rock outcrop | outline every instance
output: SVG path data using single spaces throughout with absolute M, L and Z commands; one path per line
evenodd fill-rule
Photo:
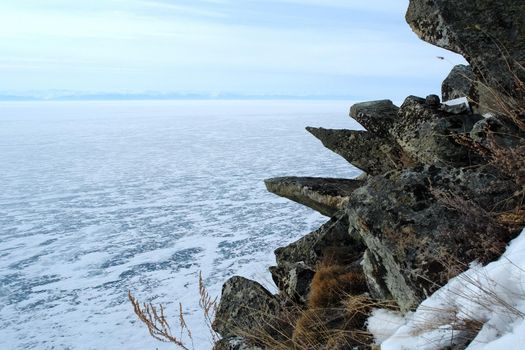
M 442 97 L 443 101 L 447 101 L 465 97 L 471 102 L 474 102 L 479 100 L 477 89 L 477 79 L 471 67 L 466 65 L 456 65 L 443 82 L 441 87 Z
M 457 198 L 476 198 L 476 203 L 468 203 L 479 211 L 490 210 L 491 206 L 512 196 L 513 182 L 498 178 L 497 171 L 490 167 L 473 170 L 444 167 L 426 166 L 390 173 L 385 176 L 372 178 L 351 197 L 347 211 L 351 225 L 361 236 L 367 249 L 367 260 L 364 264 L 364 269 L 370 284 L 374 286 L 374 296 L 393 296 L 402 310 L 409 311 L 438 287 L 447 282 L 447 264 L 457 263 L 466 266 L 473 260 L 495 258 L 497 253 L 491 255 L 486 247 L 505 243 L 510 237 L 503 231 L 495 238 L 490 230 L 485 231 L 487 222 L 480 223 L 481 230 L 462 213 L 452 210 L 439 200 L 433 192 L 437 190 Z M 471 234 L 477 235 L 474 239 Z
M 345 208 L 349 197 L 354 190 L 362 185 L 362 181 L 347 179 L 321 178 L 305 177 L 282 177 L 265 180 L 266 189 L 271 192 L 309 207 L 327 216 L 332 217 L 339 211 Z
M 472 114 L 455 114 L 449 113 L 440 108 L 441 104 L 429 105 L 426 99 L 409 96 L 400 108 L 397 119 L 390 131 L 391 134 L 405 153 L 417 164 L 440 165 L 475 165 L 476 161 L 473 152 L 456 142 L 455 136 L 470 132 L 477 121 L 481 120 L 483 116 Z
M 357 103 L 350 108 L 350 115 L 367 130 L 337 130 L 307 127 L 324 145 L 367 174 L 357 180 L 286 177 L 266 180 L 268 190 L 314 209 L 332 218 L 321 227 L 293 243 L 275 250 L 276 265 L 269 269 L 279 292 L 274 296 L 256 283 L 236 277 L 225 284 L 214 328 L 227 339 L 222 342 L 224 349 L 245 349 L 239 346 L 248 346 L 237 326 L 241 324 L 250 329 L 271 323 L 267 315 L 288 315 L 288 329 L 282 328 L 286 344 L 301 347 L 305 340 L 315 339 L 314 349 L 347 349 L 349 344 L 323 343 L 324 339 L 311 332 L 312 327 L 330 331 L 342 326 L 345 332 L 360 332 L 365 322 L 351 323 L 345 321 L 367 308 L 359 300 L 378 302 L 394 301 L 401 311 L 411 311 L 425 298 L 475 260 L 485 263 L 497 258 L 508 242 L 520 231 L 523 224 L 525 176 L 519 166 L 525 166 L 524 124 L 525 107 L 510 118 L 503 110 L 489 117 L 480 115 L 494 107 L 487 96 L 496 89 L 514 102 L 525 92 L 516 90 L 520 79 L 525 91 L 523 68 L 525 57 L 525 2 L 516 0 L 491 1 L 487 0 L 411 0 L 406 18 L 413 29 L 424 40 L 464 55 L 472 66 L 456 66 L 441 86 L 443 101 L 464 97 L 475 106 L 471 109 L 468 104 L 443 104 L 438 96 L 430 95 L 425 98 L 409 96 L 399 108 L 388 100 Z M 356 288 L 348 288 L 347 300 L 331 300 L 330 307 L 312 310 L 312 298 L 322 292 L 326 264 L 335 266 L 339 274 L 329 280 L 356 283 Z M 304 318 L 318 315 L 319 326 Z M 345 305 L 345 311 L 334 309 L 334 305 Z
M 413 30 L 421 39 L 438 46 L 463 55 L 472 67 L 476 77 L 483 85 L 489 87 L 490 92 L 500 92 L 506 95 L 516 95 L 518 81 L 525 82 L 525 71 L 523 67 L 525 60 L 525 28 L 523 16 L 525 12 L 525 2 L 518 0 L 503 0 L 499 1 L 485 0 L 434 0 L 430 1 L 416 0 L 410 0 L 406 19 Z M 488 111 L 492 108 L 490 100 L 482 99 L 480 103 L 485 106 L 480 109 Z
M 373 101 L 354 104 L 350 109 L 350 116 L 357 121 L 368 131 L 380 137 L 388 138 L 390 129 L 395 121 L 399 108 L 393 104 L 391 100 L 381 100 L 377 101 Z
M 218 309 L 212 326 L 214 330 L 226 338 L 240 336 L 244 331 L 261 327 L 265 325 L 274 317 L 279 313 L 280 307 L 279 301 L 260 284 L 242 277 L 235 276 L 231 278 L 223 285 L 221 297 L 221 302 Z
M 382 138 L 370 132 L 365 131 L 347 130 L 339 130 L 319 128 L 307 127 L 308 131 L 322 142 L 325 147 L 333 151 L 341 156 L 356 167 L 371 175 L 377 175 L 400 167 L 403 162 L 401 152 L 398 146 L 394 143 L 387 139 Z

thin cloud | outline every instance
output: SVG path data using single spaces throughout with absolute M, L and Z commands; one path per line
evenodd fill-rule
M 19 7 L 14 3 L 0 5 L 0 56 L 5 57 L 0 62 L 0 90 L 30 90 L 48 79 L 49 88 L 83 90 L 88 86 L 99 91 L 117 89 L 183 91 L 187 90 L 245 92 L 256 91 L 270 94 L 285 87 L 287 94 L 309 94 L 306 90 L 334 94 L 351 92 L 353 78 L 364 85 L 364 77 L 389 79 L 389 84 L 393 84 L 396 77 L 404 87 L 411 79 L 420 89 L 432 79 L 438 82 L 451 68 L 449 64 L 436 60 L 435 56 L 446 56 L 448 61 L 463 62 L 459 57 L 419 41 L 403 21 L 404 6 L 391 15 L 385 15 L 385 10 L 395 8 L 384 1 L 370 1 L 365 5 L 352 1 L 288 0 L 246 1 L 236 6 L 229 0 L 156 1 L 134 0 L 93 0 L 90 4 L 58 0 L 49 0 L 49 7 L 35 0 L 26 0 Z M 376 15 L 390 20 L 389 24 L 376 20 Z M 387 87 L 379 85 L 377 93 L 383 97 L 380 90 Z M 102 70 L 108 71 L 103 75 L 92 74 Z M 311 9 L 317 6 L 325 10 Z M 353 89 L 364 90 L 361 86 Z

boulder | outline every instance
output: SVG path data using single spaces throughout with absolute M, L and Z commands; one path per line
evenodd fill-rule
M 262 329 L 275 321 L 280 310 L 280 305 L 278 299 L 257 282 L 238 276 L 234 276 L 223 285 L 221 299 L 211 328 L 217 332 L 224 338 L 228 337 L 243 336 L 245 331 Z M 276 330 L 269 329 L 266 331 L 271 332 Z
M 425 99 L 425 104 L 429 107 L 435 109 L 440 107 L 441 103 L 440 97 L 434 94 L 430 94 L 432 95 L 428 95 Z
M 329 217 L 333 216 L 339 211 L 343 209 L 348 201 L 349 195 L 357 188 L 363 184 L 363 181 L 344 179 L 325 178 L 303 177 L 279 177 L 265 180 L 266 189 L 273 193 L 309 207 Z
M 525 27 L 523 20 L 523 13 L 525 13 L 525 1 L 503 0 L 498 1 L 488 0 L 410 0 L 409 7 L 405 18 L 413 30 L 421 39 L 438 46 L 463 55 L 472 67 L 478 79 L 493 89 L 506 92 L 512 96 L 515 86 L 516 78 L 525 81 L 525 72 L 523 68 L 525 61 Z
M 310 285 L 315 273 L 314 269 L 303 262 L 298 262 L 282 264 L 278 266 L 271 266 L 269 270 L 275 283 L 279 286 L 279 291 L 288 299 L 294 302 L 305 304 L 310 290 Z
M 498 146 L 506 149 L 508 148 L 517 147 L 523 140 L 523 135 L 517 127 L 516 125 L 512 125 L 501 120 L 493 116 L 490 116 L 479 121 L 475 124 L 470 132 L 470 139 L 484 147 L 492 148 L 491 142 L 495 142 Z
M 456 65 L 443 82 L 441 88 L 443 101 L 448 101 L 460 98 L 465 97 L 471 102 L 478 101 L 477 84 L 476 78 L 470 66 L 466 65 Z
M 425 99 L 411 96 L 405 100 L 399 111 L 397 120 L 391 130 L 391 134 L 405 153 L 417 163 L 423 164 L 467 166 L 477 164 L 480 160 L 473 151 L 457 142 L 455 136 L 468 133 L 472 130 L 474 124 L 484 117 L 473 114 L 455 114 L 449 113 L 433 105 L 429 105 Z
M 346 130 L 340 130 L 320 128 L 306 127 L 308 131 L 322 142 L 325 147 L 340 155 L 353 165 L 358 168 L 371 175 L 378 175 L 394 169 L 398 169 L 403 167 L 403 157 L 398 145 L 389 139 L 378 136 L 366 131 Z
M 357 121 L 368 131 L 376 135 L 384 137 L 388 137 L 390 128 L 391 128 L 396 118 L 399 107 L 395 106 L 390 100 L 379 100 L 377 101 L 373 101 L 358 103 L 351 106 L 350 112 L 350 116 Z
M 508 203 L 508 208 L 500 206 L 511 197 L 516 186 L 511 181 L 500 176 L 497 169 L 488 166 L 462 169 L 446 167 L 425 166 L 390 173 L 384 176 L 372 177 L 367 183 L 352 194 L 347 210 L 351 230 L 358 231 L 368 249 L 362 264 L 372 295 L 382 299 L 391 295 L 403 310 L 410 310 L 448 280 L 450 267 L 457 262 L 464 267 L 474 260 L 494 259 L 497 255 L 495 247 L 503 247 L 510 237 L 507 232 L 490 230 L 490 218 L 487 213 L 497 207 L 504 211 L 517 203 Z M 435 195 L 438 190 L 445 194 L 447 202 Z M 461 211 L 469 208 L 477 208 L 467 213 Z

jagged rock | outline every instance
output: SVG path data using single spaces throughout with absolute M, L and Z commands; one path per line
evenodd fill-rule
M 523 135 L 520 135 L 519 129 L 514 125 L 505 124 L 500 120 L 492 116 L 478 121 L 473 127 L 470 133 L 471 139 L 485 147 L 490 147 L 490 142 L 488 138 L 489 133 L 491 136 L 491 140 L 497 143 L 498 146 L 505 148 L 514 147 L 520 144 L 523 139 Z
M 271 268 L 272 278 L 281 291 L 291 299 L 301 302 L 305 301 L 309 291 L 309 287 L 318 263 L 324 258 L 330 258 L 334 263 L 349 264 L 360 259 L 365 249 L 359 237 L 356 233 L 349 233 L 349 224 L 346 215 L 341 215 L 331 219 L 317 230 L 288 245 L 289 246 L 279 248 L 275 251 L 277 266 Z
M 447 77 L 443 82 L 441 88 L 443 101 L 447 101 L 465 97 L 471 102 L 478 101 L 478 95 L 476 85 L 476 78 L 470 66 L 466 65 L 456 65 L 451 71 Z
M 401 149 L 392 141 L 378 136 L 366 131 L 346 130 L 340 130 L 319 128 L 307 127 L 308 131 L 322 142 L 325 147 L 340 155 L 353 165 L 371 175 L 381 174 L 394 169 L 402 168 L 403 164 Z
M 376 135 L 384 137 L 388 137 L 390 128 L 391 128 L 396 118 L 399 107 L 395 106 L 390 100 L 380 100 L 376 101 L 364 102 L 352 105 L 350 111 L 350 116 L 361 124 L 368 131 Z
M 293 301 L 301 303 L 306 303 L 308 294 L 310 290 L 310 284 L 315 274 L 314 269 L 306 265 L 303 261 L 286 264 L 282 264 L 278 266 L 271 266 L 269 270 L 276 285 L 278 285 L 280 291 L 288 298 Z
M 212 327 L 217 332 L 223 337 L 229 337 L 242 336 L 243 331 L 261 329 L 271 323 L 280 311 L 280 305 L 276 297 L 258 283 L 239 276 L 234 276 L 223 285 L 221 298 Z
M 214 346 L 213 350 L 266 350 L 263 348 L 255 345 L 251 345 L 246 342 L 243 338 L 239 337 L 227 337 L 229 338 L 224 338 L 218 341 Z
M 361 263 L 362 267 L 367 283 L 370 295 L 374 298 L 378 300 L 391 300 L 392 297 L 384 280 L 383 279 L 387 272 L 384 270 L 383 265 L 378 262 L 374 257 L 373 253 L 366 249 Z
M 425 101 L 426 105 L 432 108 L 436 108 L 440 107 L 441 102 L 439 96 L 432 94 L 433 95 L 428 95 L 425 99 Z
M 488 259 L 495 257 L 496 251 L 489 252 L 488 247 L 504 246 L 509 237 L 503 230 L 498 237 L 487 229 L 488 222 L 481 222 L 486 211 L 493 210 L 511 197 L 515 186 L 512 182 L 498 175 L 498 170 L 488 166 L 475 169 L 462 169 L 443 167 L 426 166 L 387 174 L 369 179 L 366 186 L 361 187 L 352 194 L 347 210 L 351 227 L 359 232 L 368 249 L 363 262 L 363 270 L 367 277 L 371 292 L 378 297 L 384 297 L 391 294 L 403 310 L 409 310 L 434 291 L 437 286 L 447 283 L 446 262 L 460 261 L 466 266 L 472 261 L 484 257 Z M 481 214 L 475 218 L 449 208 L 435 197 L 436 188 L 444 193 L 459 195 L 463 198 L 475 198 L 475 201 L 467 203 Z M 451 195 L 452 204 L 455 197 Z M 482 225 L 482 229 L 474 225 Z
M 525 27 L 522 16 L 525 12 L 525 2 L 513 0 L 435 0 L 431 1 L 423 0 L 411 0 L 406 16 L 407 21 L 415 33 L 422 39 L 428 42 L 463 55 L 477 73 L 477 79 L 482 78 L 488 86 L 500 90 L 505 90 L 512 94 L 516 75 L 524 82 L 525 72 L 517 66 L 525 64 Z
M 419 163 L 424 164 L 447 165 L 472 165 L 478 160 L 472 151 L 456 142 L 453 135 L 469 133 L 475 123 L 483 118 L 479 115 L 467 114 L 451 114 L 428 105 L 425 100 L 411 95 L 405 101 L 400 109 L 396 123 L 391 130 L 391 134 L 406 154 Z
M 303 177 L 282 177 L 265 180 L 266 187 L 270 192 L 289 199 L 309 207 L 319 212 L 324 215 L 331 217 L 344 208 L 348 200 L 349 195 L 358 187 L 362 185 L 362 181 L 343 179 L 325 178 Z
M 342 214 L 332 218 L 318 229 L 294 242 L 285 247 L 280 247 L 275 250 L 276 260 L 278 265 L 302 262 L 314 270 L 317 263 L 325 256 L 330 257 L 335 260 L 342 259 L 349 261 L 354 261 L 364 250 L 359 237 L 348 233 L 349 224 L 346 215 Z

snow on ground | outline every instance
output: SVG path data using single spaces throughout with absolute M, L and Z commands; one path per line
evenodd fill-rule
M 415 312 L 407 314 L 404 318 L 397 313 L 384 310 L 376 310 L 368 321 L 368 327 L 383 350 L 436 350 L 464 342 L 471 335 L 475 335 L 474 340 L 468 345 L 467 350 L 525 350 L 525 229 L 522 234 L 511 242 L 503 256 L 497 261 L 491 263 L 484 267 L 474 262 L 469 270 L 454 278 L 422 303 Z M 478 334 L 476 326 L 482 327 Z

